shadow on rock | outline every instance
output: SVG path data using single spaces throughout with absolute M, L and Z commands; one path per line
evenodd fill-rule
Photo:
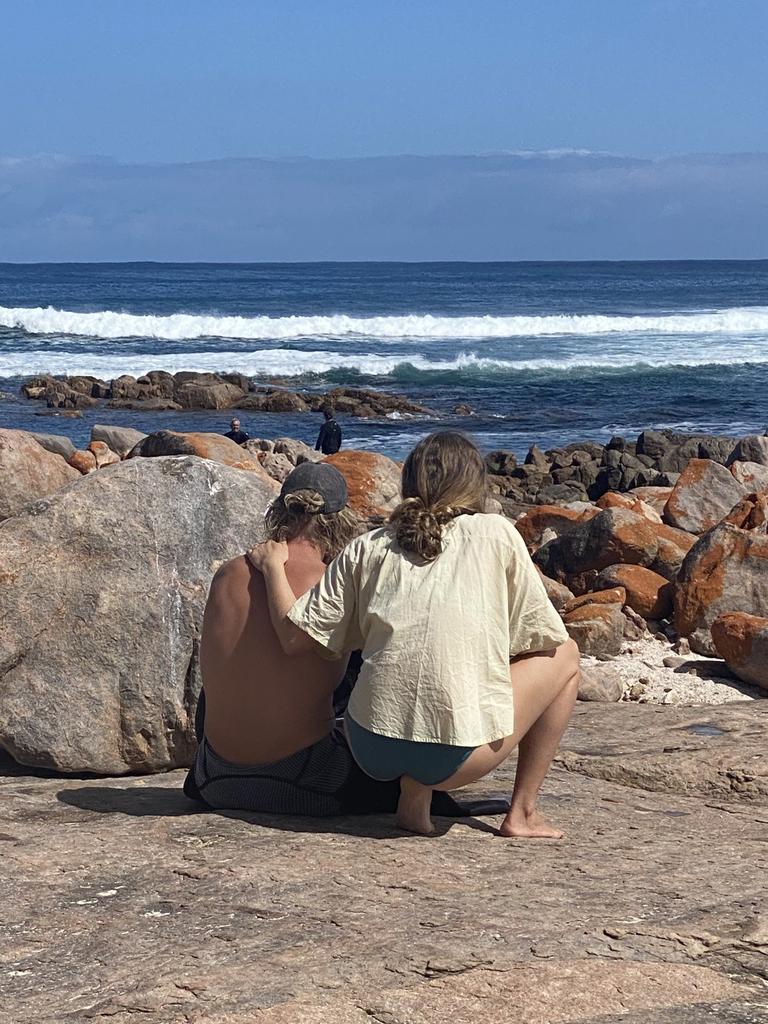
M 267 814 L 230 810 L 211 811 L 188 799 L 180 789 L 157 786 L 124 787 L 88 786 L 61 790 L 55 795 L 58 801 L 91 812 L 137 816 L 175 817 L 207 815 L 211 817 L 231 819 L 280 831 L 313 834 L 318 833 L 339 834 L 378 839 L 387 839 L 413 837 L 395 827 L 393 815 L 371 815 L 319 818 Z M 434 817 L 435 836 L 445 835 L 455 824 L 494 834 L 498 831 L 489 824 L 472 818 L 450 818 Z

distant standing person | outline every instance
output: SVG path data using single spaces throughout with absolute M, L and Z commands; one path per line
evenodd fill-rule
M 226 437 L 241 445 L 250 440 L 250 436 L 246 432 L 241 429 L 241 425 L 239 419 L 233 418 L 230 424 L 230 431 L 225 434 Z
M 320 451 L 325 455 L 329 455 L 334 454 L 340 450 L 342 441 L 342 434 L 341 429 L 334 417 L 334 409 L 329 405 L 324 405 L 322 410 L 325 420 L 320 429 L 316 444 L 315 449 Z

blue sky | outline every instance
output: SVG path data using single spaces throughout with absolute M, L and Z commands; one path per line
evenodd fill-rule
M 4 5 L 0 52 L 0 95 L 3 99 L 2 149 L 5 154 L 101 154 L 136 161 L 178 161 L 247 156 L 342 156 L 461 153 L 570 147 L 649 156 L 672 153 L 768 150 L 768 4 L 763 0 L 25 0 Z
M 20 0 L 4 5 L 0 49 L 0 260 L 541 259 L 762 257 L 768 255 L 768 159 L 743 155 L 768 152 L 768 0 L 179 0 Z M 583 155 L 538 159 L 514 153 L 583 150 Z M 484 156 L 457 163 L 451 155 Z M 513 154 L 499 164 L 486 155 Z M 723 154 L 717 160 L 690 154 Z

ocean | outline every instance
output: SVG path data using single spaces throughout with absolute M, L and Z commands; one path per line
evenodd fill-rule
M 768 261 L 695 261 L 687 262 L 213 264 L 0 264 L 0 422 L 0 426 L 68 434 L 79 444 L 87 443 L 92 422 L 113 422 L 142 429 L 227 430 L 230 412 L 145 413 L 99 409 L 76 419 L 39 417 L 40 405 L 17 398 L 20 379 L 36 373 L 91 374 L 107 379 L 127 372 L 137 376 L 152 369 L 238 371 L 292 388 L 322 390 L 344 384 L 400 393 L 434 410 L 435 416 L 367 421 L 340 416 L 346 444 L 402 456 L 422 434 L 443 425 L 470 431 L 483 449 L 506 448 L 522 453 L 534 442 L 545 448 L 582 439 L 605 441 L 615 434 L 631 437 L 648 427 L 730 434 L 763 431 L 768 423 Z M 320 418 L 310 414 L 241 414 L 244 428 L 254 437 L 294 436 L 314 443 Z M 458 403 L 469 404 L 472 416 L 453 413 Z

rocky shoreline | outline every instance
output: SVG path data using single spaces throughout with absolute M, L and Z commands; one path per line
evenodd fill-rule
M 148 435 L 122 427 L 93 425 L 90 445 L 78 451 L 66 437 L 0 429 L 0 560 L 4 566 L 0 596 L 0 660 L 5 698 L 0 710 L 0 744 L 23 764 L 63 771 L 108 773 L 161 771 L 187 764 L 193 747 L 192 716 L 199 679 L 197 653 L 202 612 L 210 579 L 217 566 L 259 540 L 261 515 L 294 465 L 323 456 L 292 438 L 252 440 L 241 446 L 218 434 L 157 431 Z M 543 452 L 534 446 L 520 466 L 512 453 L 496 451 L 487 456 L 493 493 L 489 507 L 510 517 L 523 537 L 554 603 L 585 658 L 581 697 L 586 700 L 690 704 L 753 700 L 768 693 L 768 437 L 701 438 L 646 431 L 633 443 L 616 438 L 605 447 L 585 444 Z M 346 450 L 328 458 L 348 479 L 351 504 L 369 527 L 381 523 L 399 499 L 400 465 L 378 453 Z M 133 681 L 125 681 L 123 648 L 133 651 Z M 60 679 L 69 680 L 68 702 L 61 706 Z M 101 717 L 114 724 L 105 735 Z
M 521 466 L 508 452 L 488 455 L 494 493 L 489 506 L 514 520 L 569 631 L 583 651 L 584 676 L 575 713 L 544 787 L 543 810 L 567 830 L 561 844 L 502 841 L 492 836 L 494 820 L 440 822 L 437 838 L 403 837 L 387 816 L 322 820 L 201 811 L 180 790 L 192 752 L 202 613 L 216 567 L 260 539 L 262 513 L 294 464 L 323 457 L 293 438 L 254 440 L 241 447 L 215 433 L 141 432 L 102 423 L 82 451 L 60 436 L 0 429 L 0 783 L 6 915 L 0 929 L 5 1017 L 9 1021 L 147 1020 L 159 1024 L 437 1022 L 519 1019 L 530 1024 L 706 1024 L 768 1024 L 765 990 L 768 914 L 762 877 L 768 786 L 765 747 L 768 700 L 768 437 L 686 440 L 646 431 L 641 442 L 531 452 Z M 345 450 L 329 458 L 347 478 L 351 504 L 369 526 L 381 522 L 399 499 L 399 464 L 373 452 Z M 510 791 L 515 765 L 510 762 L 472 789 L 479 798 Z M 635 460 L 668 482 L 637 485 Z M 598 473 L 573 500 L 567 483 Z M 641 459 L 656 436 L 652 467 Z
M 287 413 L 317 412 L 326 404 L 331 404 L 337 412 L 360 418 L 386 417 L 395 414 L 402 416 L 435 416 L 432 411 L 403 397 L 382 392 L 349 387 L 338 387 L 326 392 L 294 391 L 276 384 L 264 384 L 243 374 L 183 371 L 172 374 L 166 371 L 153 371 L 138 377 L 126 375 L 107 381 L 91 376 L 58 377 L 47 375 L 30 378 L 21 385 L 20 392 L 24 398 L 45 403 L 49 410 L 79 410 L 100 408 L 152 412 L 191 410 L 236 410 L 246 412 Z

